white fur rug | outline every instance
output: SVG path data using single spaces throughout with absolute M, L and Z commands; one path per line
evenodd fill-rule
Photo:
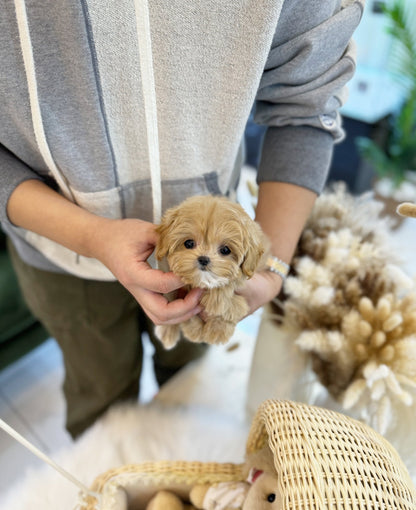
M 241 462 L 244 456 L 245 444 L 250 422 L 245 413 L 245 397 L 254 339 L 237 331 L 228 347 L 212 347 L 204 358 L 188 366 L 167 384 L 150 404 L 143 406 L 122 406 L 113 408 L 70 448 L 50 455 L 56 462 L 86 485 L 90 485 L 96 476 L 113 467 L 150 460 L 192 460 L 226 462 Z M 72 510 L 77 500 L 78 489 L 46 464 L 42 469 L 27 471 L 17 483 L 6 494 L 0 495 L 0 510 Z M 230 350 L 229 346 L 234 344 L 238 347 Z

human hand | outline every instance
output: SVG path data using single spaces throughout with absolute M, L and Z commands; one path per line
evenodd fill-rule
M 246 281 L 244 286 L 236 292 L 238 294 L 245 298 L 249 306 L 248 316 L 254 312 L 259 308 L 275 298 L 279 293 L 283 284 L 283 279 L 277 274 L 266 270 L 255 273 L 252 278 Z
M 151 268 L 147 261 L 157 242 L 157 235 L 153 224 L 135 219 L 110 219 L 98 216 L 74 204 L 39 180 L 27 180 L 16 187 L 9 200 L 7 210 L 10 219 L 15 225 L 32 231 L 48 238 L 83 256 L 95 258 L 101 261 L 132 294 L 152 321 L 156 324 L 175 324 L 186 320 L 200 312 L 201 308 L 198 304 L 202 291 L 195 289 L 171 303 L 162 295 L 183 287 L 181 280 L 172 273 L 165 273 Z
M 171 272 L 167 273 L 153 269 L 146 261 L 153 251 L 158 238 L 154 224 L 136 219 L 130 219 L 112 220 L 101 218 L 99 227 L 94 234 L 94 239 L 90 242 L 94 246 L 92 255 L 103 263 L 134 297 L 141 306 L 148 317 L 157 325 L 176 324 L 187 320 L 201 311 L 199 303 L 202 290 L 194 289 L 185 295 L 169 303 L 164 295 L 181 288 L 183 284 L 179 278 Z

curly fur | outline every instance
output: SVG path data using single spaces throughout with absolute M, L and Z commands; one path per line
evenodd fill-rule
M 194 342 L 203 342 L 218 344 L 227 342 L 233 333 L 236 323 L 248 313 L 248 306 L 244 298 L 234 293 L 246 280 L 252 277 L 258 267 L 265 251 L 266 241 L 259 225 L 250 218 L 241 206 L 223 197 L 213 196 L 196 196 L 188 199 L 178 206 L 170 209 L 166 212 L 157 230 L 160 237 L 156 249 L 156 256 L 158 260 L 166 258 L 169 268 L 183 280 L 186 290 L 199 287 L 205 290 L 201 302 L 206 316 L 204 322 L 198 315 L 179 325 L 156 327 L 156 333 L 166 348 L 173 348 L 179 338 L 181 330 L 188 339 Z

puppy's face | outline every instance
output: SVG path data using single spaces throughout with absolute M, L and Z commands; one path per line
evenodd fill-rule
M 261 228 L 245 213 L 242 207 L 222 197 L 199 196 L 187 199 L 180 205 L 167 211 L 164 216 L 161 224 L 157 229 L 160 237 L 156 250 L 156 257 L 160 259 L 166 256 L 171 270 L 183 279 L 184 283 L 192 287 L 211 288 L 220 287 L 252 276 L 264 251 Z

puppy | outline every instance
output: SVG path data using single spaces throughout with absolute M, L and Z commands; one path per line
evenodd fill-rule
M 166 258 L 169 268 L 182 279 L 186 288 L 205 288 L 200 304 L 204 307 L 206 321 L 197 316 L 179 325 L 165 325 L 156 327 L 156 334 L 167 349 L 174 347 L 180 336 L 180 329 L 190 341 L 223 344 L 232 336 L 236 323 L 248 313 L 248 305 L 244 298 L 234 293 L 242 286 L 245 280 L 251 278 L 259 265 L 266 248 L 266 239 L 259 225 L 248 216 L 241 206 L 223 197 L 213 196 L 196 196 L 187 199 L 178 206 L 170 209 L 165 214 L 157 230 L 160 237 L 156 249 L 156 258 L 160 260 Z

